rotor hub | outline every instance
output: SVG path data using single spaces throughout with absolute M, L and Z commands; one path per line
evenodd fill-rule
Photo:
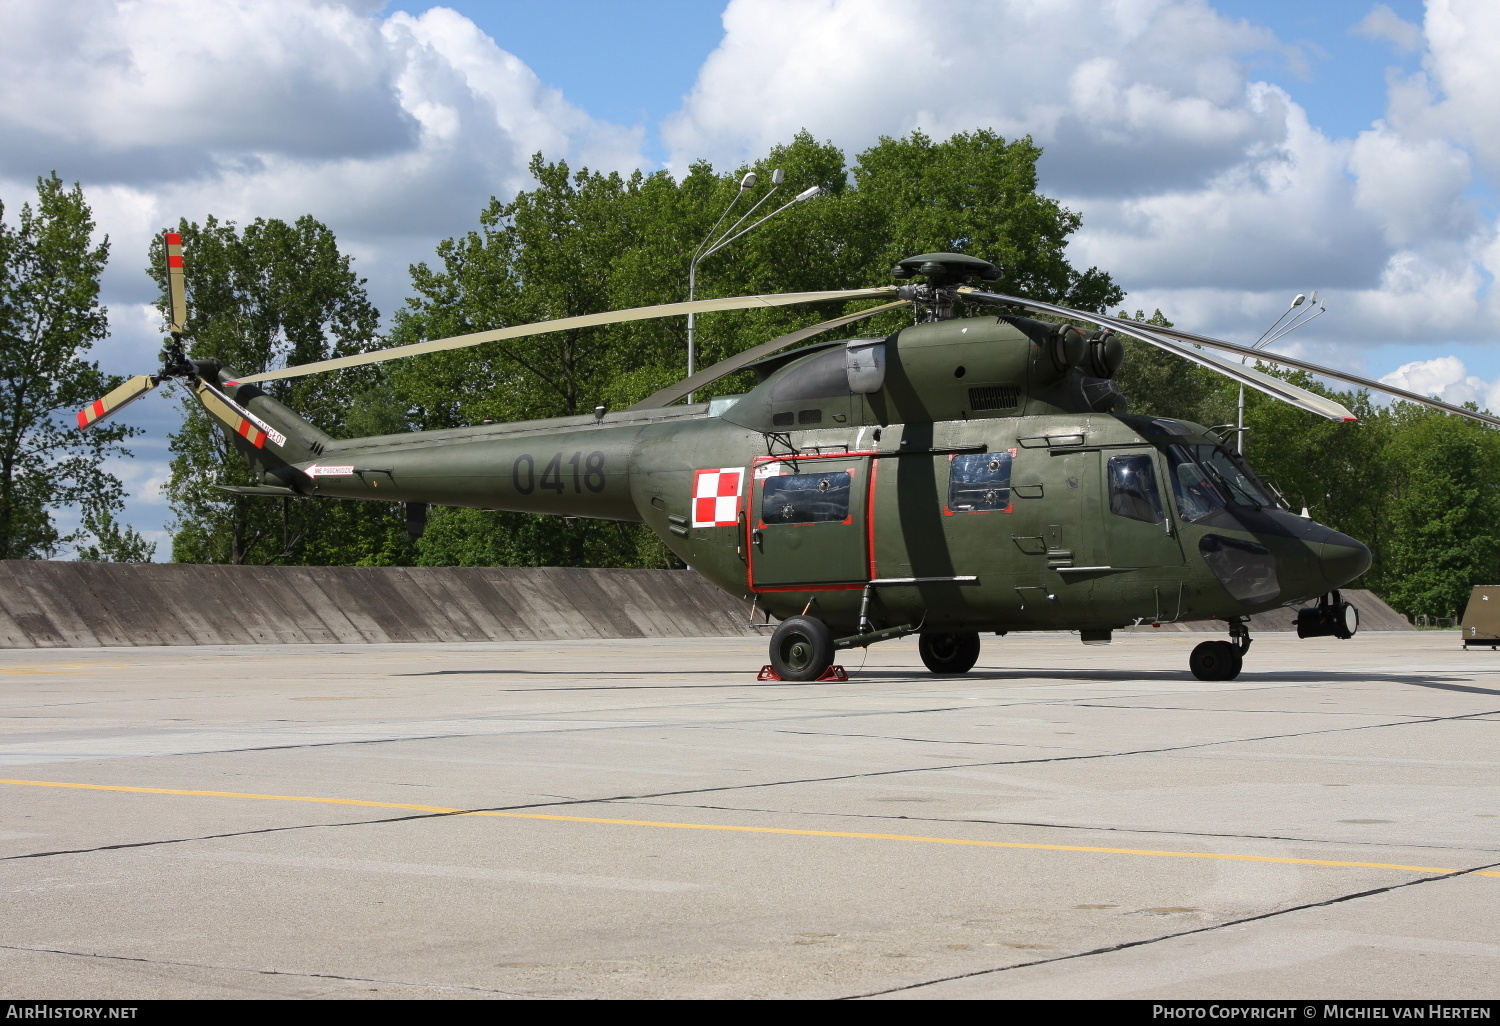
M 903 282 L 918 276 L 926 279 L 925 283 L 904 284 L 897 293 L 904 299 L 910 299 L 916 307 L 918 323 L 950 319 L 956 315 L 957 286 L 973 280 L 988 282 L 998 280 L 1002 273 L 994 264 L 976 257 L 954 253 L 929 253 L 906 258 L 898 263 L 891 273 L 893 278 Z

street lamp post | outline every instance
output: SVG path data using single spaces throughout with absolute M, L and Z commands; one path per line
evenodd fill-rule
M 1287 316 L 1310 300 L 1303 294 L 1296 295 L 1290 305 L 1249 348 L 1257 350 L 1263 349 L 1292 331 L 1301 327 L 1326 311 L 1326 304 L 1318 304 L 1318 291 L 1314 290 L 1311 294 L 1309 309 L 1286 320 Z M 1241 382 L 1238 392 L 1236 436 L 1236 449 L 1243 458 L 1245 451 L 1245 386 Z M 1249 357 L 1242 357 L 1242 366 Z
M 773 187 L 728 229 L 716 238 L 719 227 L 741 196 L 755 186 L 758 179 L 754 172 L 747 173 L 741 183 L 740 189 L 691 258 L 689 278 L 689 303 L 695 299 L 696 271 L 700 262 L 752 231 L 789 207 L 812 198 L 821 193 L 821 187 L 814 186 L 804 191 L 785 204 L 741 230 L 741 225 L 775 193 L 785 179 L 782 169 L 776 169 L 772 176 Z M 691 312 L 687 316 L 688 340 L 687 373 L 690 378 L 696 371 L 696 314 Z M 693 403 L 693 394 L 689 393 L 686 398 L 687 403 Z

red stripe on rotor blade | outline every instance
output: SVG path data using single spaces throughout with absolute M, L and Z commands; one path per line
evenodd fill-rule
M 249 421 L 242 419 L 238 427 L 238 433 L 249 441 L 257 448 L 263 448 L 267 437 L 265 433 L 252 425 Z
M 165 232 L 164 236 L 167 245 L 182 245 L 182 237 L 180 233 L 172 232 Z
M 78 425 L 79 429 L 84 429 L 89 425 L 90 421 L 87 415 L 89 410 L 85 409 L 78 411 L 77 416 Z
M 94 402 L 91 408 L 95 419 L 103 416 L 107 411 L 102 399 Z
M 179 268 L 183 267 L 183 257 L 180 255 L 168 255 L 168 266 L 171 268 Z

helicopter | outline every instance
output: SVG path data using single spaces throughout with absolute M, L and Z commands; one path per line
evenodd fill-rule
M 183 383 L 255 470 L 260 484 L 216 487 L 240 495 L 358 499 L 406 503 L 409 527 L 419 528 L 429 505 L 444 505 L 645 523 L 686 564 L 775 624 L 761 678 L 798 682 L 843 678 L 836 653 L 915 634 L 922 662 L 933 674 L 964 674 L 978 662 L 982 633 L 1070 630 L 1086 645 L 1108 644 L 1118 628 L 1178 621 L 1222 620 L 1229 637 L 1196 645 L 1188 668 L 1199 681 L 1228 681 L 1242 672 L 1252 613 L 1295 606 L 1298 637 L 1354 637 L 1359 614 L 1338 590 L 1370 567 L 1367 546 L 1296 511 L 1220 435 L 1188 421 L 1131 414 L 1116 383 L 1126 336 L 1169 351 L 1273 397 L 1335 421 L 1357 420 L 1342 404 L 1245 365 L 1244 357 L 1314 373 L 1500 427 L 1499 418 L 1293 358 L 1201 335 L 984 290 L 1001 276 L 995 264 L 967 254 L 929 252 L 900 261 L 888 286 L 712 299 L 569 317 L 405 345 L 247 375 L 183 351 L 186 310 L 182 238 L 164 232 L 169 330 L 160 371 L 133 377 L 77 414 L 83 430 L 171 380 Z M 265 393 L 260 383 L 549 332 L 683 314 L 863 299 L 881 303 L 762 342 L 619 411 L 598 407 L 588 415 L 337 440 Z M 888 335 L 808 341 L 902 306 L 912 310 L 912 323 Z M 750 392 L 684 406 L 677 402 L 719 379 L 746 369 L 758 378 Z

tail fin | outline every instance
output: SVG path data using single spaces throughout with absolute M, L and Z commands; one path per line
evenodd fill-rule
M 232 445 L 253 464 L 265 484 L 284 487 L 300 493 L 310 489 L 308 479 L 294 465 L 315 460 L 334 439 L 323 431 L 268 395 L 255 384 L 240 384 L 232 371 L 212 361 L 195 361 L 197 373 L 191 380 L 191 387 L 199 403 L 219 425 Z

